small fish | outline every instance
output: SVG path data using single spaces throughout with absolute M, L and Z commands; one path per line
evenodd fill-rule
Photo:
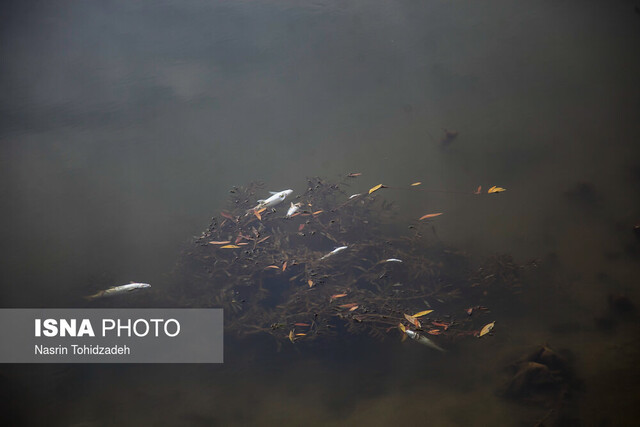
M 139 289 L 148 288 L 152 285 L 145 283 L 132 283 L 134 282 L 128 284 L 119 286 L 114 286 L 109 288 L 105 290 L 100 291 L 95 294 L 88 296 L 84 297 L 85 299 L 90 300 L 106 297 L 114 296 L 129 293 Z
M 389 258 L 391 259 L 387 259 L 383 262 L 398 262 L 402 263 L 403 261 L 399 259 L 393 258 Z
M 288 210 L 286 216 L 286 218 L 289 218 L 294 214 L 300 209 L 300 204 L 298 203 L 294 204 L 292 201 L 290 207 Z
M 346 249 L 349 247 L 347 246 L 340 246 L 342 247 L 338 247 L 332 251 L 320 258 L 320 260 L 323 260 Z
M 258 205 L 251 210 L 250 211 L 260 210 L 259 209 L 272 207 L 277 205 L 286 199 L 285 198 L 294 191 L 290 189 L 289 189 L 278 192 L 270 192 L 271 196 L 266 199 L 262 199 L 258 200 Z
M 438 350 L 442 352 L 446 351 L 440 347 L 431 340 L 426 337 L 421 335 L 414 331 L 407 329 L 405 332 L 407 336 L 420 343 L 434 349 Z

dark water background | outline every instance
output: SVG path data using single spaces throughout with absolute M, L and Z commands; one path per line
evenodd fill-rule
M 0 32 L 0 278 L 0 302 L 3 307 L 80 307 L 79 295 L 130 280 L 149 281 L 159 293 L 169 285 L 166 275 L 191 236 L 198 235 L 223 206 L 231 186 L 262 179 L 270 189 L 304 191 L 306 176 L 338 177 L 349 172 L 363 172 L 353 190 L 365 190 L 378 183 L 405 185 L 418 180 L 427 188 L 467 191 L 498 184 L 509 190 L 500 197 L 480 199 L 439 193 L 385 193 L 399 202 L 405 219 L 431 212 L 446 212 L 436 226 L 441 240 L 470 254 L 476 263 L 495 253 L 511 253 L 519 262 L 542 258 L 541 271 L 528 286 L 524 308 L 492 307 L 499 326 L 493 338 L 460 345 L 444 358 L 409 343 L 340 343 L 328 350 L 273 353 L 273 347 L 247 341 L 229 352 L 224 366 L 1 366 L 4 415 L 16 422 L 69 425 L 140 424 L 385 425 L 400 423 L 440 425 L 534 425 L 548 409 L 508 402 L 496 394 L 505 364 L 542 342 L 572 352 L 582 389 L 572 400 L 573 412 L 583 425 L 633 425 L 640 414 L 637 400 L 640 327 L 635 316 L 603 331 L 593 319 L 608 311 L 607 295 L 621 293 L 640 305 L 638 247 L 632 228 L 640 218 L 640 55 L 640 15 L 636 1 L 394 1 L 271 1 L 4 2 Z M 445 149 L 438 143 L 444 128 L 459 130 L 459 137 Z

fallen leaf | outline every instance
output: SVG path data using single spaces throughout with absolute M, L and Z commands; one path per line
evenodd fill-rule
M 506 189 L 501 187 L 493 186 L 488 190 L 488 193 L 497 193 L 506 191 Z
M 227 248 L 229 249 L 234 248 L 232 249 L 240 248 L 240 246 L 234 245 L 224 245 L 226 246 L 221 246 L 221 248 Z
M 315 212 L 313 212 L 313 215 L 315 215 L 319 214 L 323 212 L 323 210 L 319 210 Z
M 266 210 L 266 207 L 265 207 L 263 208 L 262 208 L 256 211 L 256 212 L 260 214 Z
M 416 327 L 419 328 L 421 328 L 421 324 L 420 323 L 417 319 L 412 316 L 405 314 L 404 315 L 404 316 L 407 320 L 408 321 Z
M 481 194 L 482 188 L 482 186 L 478 186 L 477 190 L 473 193 L 476 194 Z
M 221 217 L 222 216 L 225 218 L 235 221 L 235 218 L 230 214 L 226 212 L 222 211 L 221 213 Z
M 447 323 L 437 322 L 430 322 L 435 326 L 442 327 L 445 331 L 446 329 L 447 331 L 451 324 Z
M 481 337 L 491 332 L 495 325 L 495 321 L 484 326 L 481 330 L 479 334 L 479 337 Z
M 345 293 L 341 294 L 336 294 L 331 296 L 330 298 L 330 302 L 334 300 L 334 299 L 341 298 L 347 296 L 347 294 Z
M 306 336 L 306 333 L 298 333 L 296 334 L 294 335 L 296 336 Z
M 244 242 L 240 243 L 237 243 L 238 246 L 241 246 L 248 245 L 248 243 Z
M 417 186 L 421 185 L 421 182 L 415 182 L 410 185 L 412 186 Z
M 354 178 L 362 175 L 362 173 L 349 173 L 347 176 L 351 178 Z
M 404 325 L 401 323 L 399 323 L 398 326 L 399 330 L 404 333 L 406 333 L 406 329 Z
M 301 326 L 308 327 L 311 325 L 307 323 L 296 323 L 293 325 L 297 326 Z
M 218 245 L 223 245 L 228 244 L 231 242 L 229 241 L 210 241 L 209 244 Z
M 421 220 L 422 220 L 439 216 L 440 215 L 442 215 L 442 213 L 432 213 L 434 214 L 429 214 L 423 215 L 423 216 L 418 219 Z
M 369 194 L 370 194 L 380 189 L 381 188 L 383 188 L 383 184 L 378 184 L 380 185 L 377 185 L 373 187 L 369 190 Z
M 289 340 L 293 343 L 294 343 L 294 332 L 295 331 L 291 330 L 288 336 Z
M 278 270 L 281 268 L 275 265 L 270 265 L 266 267 L 264 268 L 267 269 L 278 269 Z
M 435 310 L 426 310 L 417 313 L 413 315 L 412 316 L 412 317 L 417 318 L 428 314 L 434 311 Z
M 351 303 L 347 304 L 344 304 L 339 306 L 339 307 L 344 308 L 351 308 L 355 306 L 357 306 L 357 304 L 355 303 Z
M 284 272 L 286 270 L 287 266 L 287 262 L 285 261 L 282 266 L 282 271 Z
M 310 288 L 314 286 L 314 283 L 310 278 L 307 283 L 308 283 L 308 285 Z
M 257 219 L 261 221 L 262 221 L 262 217 L 260 213 L 259 212 L 254 210 L 253 212 Z
M 270 238 L 272 236 L 269 236 L 265 237 L 257 241 L 256 244 L 262 243 L 263 242 Z
M 349 309 L 349 311 L 353 311 L 359 308 L 359 306 L 357 305 L 354 306 Z
M 441 333 L 441 331 L 437 329 L 433 329 L 426 332 L 429 334 L 434 335 L 440 335 Z

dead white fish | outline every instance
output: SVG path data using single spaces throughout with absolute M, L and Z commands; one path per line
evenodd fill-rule
M 320 258 L 320 260 L 323 260 L 344 250 L 348 248 L 348 246 L 340 246 L 342 247 L 338 247 L 332 251 Z
M 407 329 L 405 332 L 407 336 L 420 343 L 429 347 L 437 350 L 442 352 L 446 351 L 440 347 L 431 340 L 424 336 L 417 333 L 417 332 Z
M 258 210 L 263 208 L 267 208 L 275 206 L 285 200 L 285 198 L 293 192 L 293 190 L 289 189 L 278 192 L 270 192 L 271 196 L 266 199 L 262 199 L 258 200 L 258 205 L 252 210 Z
M 288 210 L 286 216 L 286 218 L 289 218 L 299 210 L 301 205 L 298 203 L 294 204 L 292 201 L 290 207 Z
M 349 201 L 350 200 L 357 197 L 361 195 L 359 192 L 358 194 L 354 194 L 349 197 Z
M 399 259 L 393 258 L 389 258 L 391 259 L 387 259 L 382 262 L 398 262 L 402 263 L 403 261 Z
M 109 297 L 119 295 L 130 293 L 137 290 L 151 287 L 151 285 L 146 283 L 137 283 L 133 282 L 125 285 L 115 286 L 111 287 L 105 290 L 100 291 L 95 294 L 83 297 L 88 300 L 92 300 L 105 297 Z

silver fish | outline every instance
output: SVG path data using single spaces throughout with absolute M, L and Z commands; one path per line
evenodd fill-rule
M 114 296 L 129 293 L 137 290 L 151 287 L 151 285 L 146 283 L 135 283 L 134 282 L 119 286 L 114 286 L 109 288 L 105 290 L 100 291 L 95 294 L 91 295 L 85 297 L 85 299 L 90 300 L 106 297 Z
M 267 208 L 275 206 L 285 200 L 285 198 L 293 192 L 293 190 L 289 189 L 278 192 L 270 192 L 271 196 L 266 199 L 262 199 L 258 200 L 258 205 L 253 210 L 258 210 L 263 208 Z
M 418 342 L 431 348 L 438 350 L 442 352 L 446 351 L 440 347 L 432 341 L 426 337 L 417 333 L 417 332 L 407 329 L 405 332 L 409 337 Z
M 290 207 L 288 210 L 286 216 L 286 218 L 289 218 L 299 210 L 300 206 L 300 204 L 299 203 L 295 204 L 292 201 Z
M 347 246 L 340 246 L 342 247 L 338 247 L 332 251 L 320 258 L 320 260 L 323 260 L 346 249 L 349 247 Z

